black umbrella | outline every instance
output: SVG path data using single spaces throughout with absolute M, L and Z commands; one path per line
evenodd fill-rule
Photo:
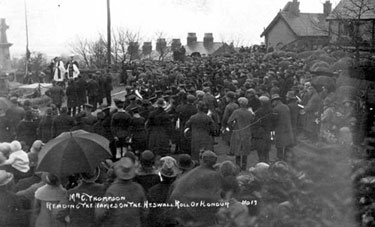
M 111 154 L 109 148 L 109 142 L 106 138 L 94 133 L 89 133 L 83 130 L 78 130 L 76 131 L 63 133 L 46 144 L 41 151 L 37 168 L 37 171 L 42 171 L 51 173 L 61 177 L 62 176 L 67 176 L 78 173 L 88 172 L 92 172 L 103 160 L 111 158 Z

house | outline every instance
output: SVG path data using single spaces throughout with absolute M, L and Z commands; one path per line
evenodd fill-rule
M 335 8 L 327 18 L 329 25 L 329 40 L 331 44 L 335 44 L 347 48 L 357 48 L 361 50 L 375 50 L 375 0 L 341 0 Z
M 260 37 L 265 37 L 265 44 L 268 51 L 277 50 L 296 50 L 294 51 L 311 50 L 316 49 L 326 45 L 328 42 L 328 24 L 326 20 L 327 16 L 331 13 L 332 5 L 328 0 L 323 5 L 323 13 L 302 13 L 299 9 L 300 2 L 298 0 L 294 0 L 287 3 L 285 6 L 276 16 L 263 32 Z
M 185 46 L 186 51 L 186 55 L 190 55 L 194 53 L 198 53 L 202 56 L 218 55 L 235 52 L 234 47 L 225 43 L 221 42 L 214 42 L 214 38 L 212 33 L 205 33 L 204 36 L 203 42 L 197 41 L 197 38 L 196 33 L 188 33 L 187 39 L 187 43 Z

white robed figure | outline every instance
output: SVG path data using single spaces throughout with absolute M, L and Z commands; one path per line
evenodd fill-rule
M 59 82 L 64 81 L 66 70 L 64 66 L 64 62 L 57 57 L 54 60 L 54 75 L 53 80 Z
M 77 78 L 80 73 L 77 62 L 75 61 L 70 61 L 70 62 L 67 67 L 67 78 L 69 79 L 73 79 Z

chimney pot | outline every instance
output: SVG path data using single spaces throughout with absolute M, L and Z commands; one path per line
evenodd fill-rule
M 214 41 L 213 34 L 214 33 L 206 33 L 205 32 L 203 41 L 205 46 L 210 45 L 212 45 Z
M 323 4 L 323 12 L 325 16 L 327 16 L 331 13 L 332 9 L 332 3 L 328 0 Z
M 189 46 L 192 45 L 197 42 L 197 38 L 196 33 L 188 33 L 187 41 L 187 45 Z

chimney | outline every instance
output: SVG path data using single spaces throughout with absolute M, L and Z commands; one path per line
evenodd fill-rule
M 297 16 L 298 16 L 300 12 L 299 8 L 300 2 L 297 1 L 299 0 L 293 0 L 293 2 L 291 2 L 289 10 L 289 12 Z
M 204 41 L 204 46 L 208 46 L 213 44 L 214 40 L 213 35 L 213 33 L 205 33 L 204 36 L 203 43 Z
M 150 42 L 144 42 L 142 48 L 142 52 L 144 55 L 148 55 L 151 54 L 152 50 L 152 43 Z
M 187 45 L 189 46 L 197 42 L 197 38 L 196 33 L 188 33 L 187 41 Z
M 181 43 L 180 39 L 172 39 L 171 48 L 172 51 L 176 51 L 177 50 L 181 47 Z
M 163 52 L 166 47 L 167 47 L 167 43 L 165 38 L 159 38 L 158 40 L 157 38 L 156 46 L 156 50 L 160 52 Z
M 328 0 L 323 4 L 323 12 L 325 16 L 327 16 L 331 13 L 332 9 L 332 3 Z

